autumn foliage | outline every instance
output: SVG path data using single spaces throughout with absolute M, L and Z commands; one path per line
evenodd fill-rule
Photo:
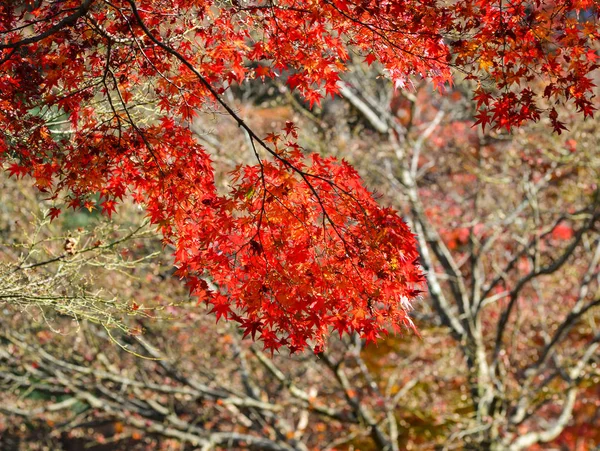
M 571 101 L 584 117 L 593 114 L 591 73 L 597 66 L 597 1 L 410 1 L 287 0 L 225 3 L 206 0 L 27 1 L 2 3 L 0 9 L 0 159 L 12 176 L 28 176 L 55 203 L 48 215 L 55 217 L 66 208 L 98 208 L 110 216 L 127 195 L 145 207 L 152 222 L 161 229 L 166 244 L 174 245 L 177 270 L 197 297 L 209 304 L 217 317 L 239 322 L 247 335 L 260 339 L 270 351 L 285 345 L 295 351 L 310 346 L 319 351 L 329 331 L 356 332 L 372 341 L 393 326 L 412 325 L 406 311 L 423 285 L 414 236 L 396 212 L 380 207 L 350 165 L 304 152 L 296 142 L 298 132 L 293 123 L 265 137 L 258 136 L 222 98 L 229 86 L 251 79 L 283 77 L 311 106 L 339 90 L 340 77 L 353 54 L 371 64 L 377 62 L 398 88 L 410 86 L 412 77 L 428 78 L 441 89 L 452 81 L 452 71 L 472 81 L 480 125 L 509 128 L 547 116 L 556 132 L 564 128 L 554 105 Z M 230 115 L 248 137 L 258 163 L 239 167 L 231 174 L 228 192 L 217 191 L 210 158 L 188 127 L 196 115 L 217 109 Z

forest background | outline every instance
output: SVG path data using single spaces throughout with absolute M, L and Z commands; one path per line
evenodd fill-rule
M 223 98 L 259 137 L 283 130 L 295 134 L 302 151 L 348 160 L 380 203 L 396 208 L 415 234 L 428 288 L 417 298 L 410 313 L 420 337 L 408 329 L 368 343 L 356 334 L 329 334 L 322 350 L 290 353 L 284 348 L 273 354 L 252 333 L 222 319 L 215 324 L 215 306 L 206 307 L 180 279 L 173 266 L 175 246 L 167 243 L 132 199 L 124 199 L 115 213 L 100 195 L 88 197 L 89 204 L 57 213 L 55 203 L 14 166 L 2 173 L 0 296 L 2 310 L 0 340 L 0 449 L 198 449 L 550 449 L 591 450 L 600 445 L 599 290 L 600 237 L 597 229 L 599 168 L 597 118 L 582 119 L 580 105 L 569 102 L 552 107 L 562 122 L 552 115 L 506 130 L 484 124 L 475 80 L 459 76 L 443 90 L 415 77 L 403 88 L 379 76 L 383 68 L 372 59 L 352 54 L 338 96 L 313 101 L 292 88 L 288 73 L 274 78 L 258 73 L 222 92 Z M 217 107 L 184 120 L 194 138 L 211 156 L 217 190 L 227 191 L 236 166 L 256 162 L 254 140 Z M 144 104 L 133 88 L 130 103 Z M 50 133 L 65 132 L 57 125 Z

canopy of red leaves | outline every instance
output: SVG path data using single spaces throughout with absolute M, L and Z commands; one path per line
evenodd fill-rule
M 370 63 L 377 61 L 398 87 L 410 84 L 410 76 L 428 77 L 438 88 L 451 81 L 452 67 L 479 81 L 475 94 L 479 106 L 478 123 L 510 128 L 547 115 L 558 133 L 563 127 L 552 104 L 570 101 L 586 116 L 593 113 L 591 72 L 596 68 L 598 30 L 596 0 L 520 1 L 463 0 L 454 2 L 402 0 L 385 1 L 301 0 L 218 2 L 211 0 L 26 0 L 0 4 L 0 159 L 15 177 L 32 176 L 38 188 L 56 201 L 50 216 L 57 217 L 62 203 L 74 208 L 96 206 L 93 196 L 101 195 L 99 206 L 109 217 L 127 194 L 145 206 L 153 223 L 160 226 L 166 242 L 175 245 L 179 276 L 186 277 L 193 293 L 211 305 L 217 317 L 237 321 L 253 339 L 257 334 L 269 350 L 285 345 L 293 350 L 320 346 L 331 327 L 342 333 L 356 331 L 371 341 L 393 325 L 411 324 L 406 311 L 422 283 L 414 237 L 396 213 L 378 206 L 354 170 L 344 163 L 303 154 L 295 142 L 296 128 L 289 124 L 281 134 L 260 139 L 219 96 L 231 85 L 255 77 L 287 76 L 287 84 L 312 104 L 338 91 L 338 82 L 353 51 Z M 228 112 L 249 135 L 253 145 L 270 156 L 233 172 L 229 193 L 217 193 L 210 159 L 186 126 L 200 110 L 218 104 Z

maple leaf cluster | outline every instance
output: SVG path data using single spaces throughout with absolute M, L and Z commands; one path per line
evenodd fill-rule
M 351 51 L 359 54 L 370 64 L 377 61 L 398 87 L 409 84 L 411 75 L 428 78 L 439 87 L 450 82 L 454 66 L 483 81 L 475 92 L 480 110 L 477 122 L 508 127 L 541 117 L 540 97 L 555 102 L 572 100 L 583 115 L 592 115 L 590 72 L 596 68 L 597 10 L 593 1 L 510 2 L 463 0 L 448 6 L 432 0 L 359 1 L 325 0 L 236 1 L 227 4 L 210 0 L 70 0 L 3 2 L 0 6 L 0 159 L 14 177 L 31 176 L 37 187 L 55 201 L 50 216 L 57 217 L 62 206 L 98 208 L 110 217 L 125 195 L 144 205 L 152 222 L 160 227 L 166 242 L 174 245 L 179 275 L 186 277 L 193 293 L 211 305 L 216 316 L 236 321 L 254 338 L 258 332 L 267 349 L 321 347 L 329 328 L 374 339 L 392 325 L 409 324 L 408 307 L 423 282 L 413 235 L 395 212 L 379 207 L 354 170 L 344 163 L 303 154 L 296 143 L 297 131 L 288 124 L 282 136 L 258 137 L 220 96 L 232 85 L 251 78 L 285 76 L 289 87 L 298 91 L 311 106 L 337 91 Z M 225 110 L 248 133 L 259 163 L 235 170 L 228 194 L 217 194 L 210 157 L 189 132 L 188 125 L 200 111 L 217 106 Z M 557 132 L 563 128 L 553 107 L 545 108 Z M 540 92 L 524 85 L 535 82 L 547 83 Z
M 423 283 L 413 236 L 406 225 L 392 209 L 381 209 L 362 185 L 354 169 L 347 164 L 313 155 L 308 163 L 300 151 L 286 155 L 286 161 L 264 162 L 262 166 L 243 166 L 234 171 L 232 192 L 228 198 L 205 200 L 210 206 L 219 203 L 218 218 L 207 218 L 207 212 L 199 213 L 200 228 L 188 219 L 185 226 L 179 228 L 177 257 L 180 275 L 188 277 L 193 293 L 210 303 L 216 315 L 239 322 L 247 335 L 254 336 L 258 332 L 266 348 L 273 349 L 284 343 L 291 351 L 305 349 L 311 342 L 316 351 L 322 349 L 324 338 L 332 327 L 341 334 L 356 331 L 369 340 L 374 340 L 386 331 L 386 324 L 413 326 L 407 315 L 409 303 L 418 293 L 416 287 Z M 196 276 L 205 272 L 227 295 L 212 293 L 204 279 Z M 286 169 L 292 163 L 299 173 Z
M 474 93 L 478 111 L 476 124 L 489 125 L 510 130 L 527 122 L 539 120 L 543 116 L 549 118 L 553 130 L 559 133 L 567 128 L 558 116 L 556 106 L 571 101 L 578 111 L 588 118 L 595 112 L 592 74 L 598 67 L 598 40 L 600 31 L 598 24 L 599 5 L 597 0 L 577 0 L 573 1 L 549 0 L 499 2 L 463 0 L 454 5 L 456 17 L 465 17 L 464 21 L 453 21 L 448 33 L 458 38 L 452 43 L 455 64 L 465 69 L 467 78 L 479 81 Z

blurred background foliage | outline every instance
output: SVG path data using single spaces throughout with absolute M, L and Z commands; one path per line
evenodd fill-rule
M 51 222 L 48 203 L 30 184 L 1 174 L 0 237 L 0 449 L 14 450 L 338 449 L 342 450 L 525 449 L 591 450 L 600 445 L 599 292 L 598 176 L 600 168 L 598 119 L 583 121 L 573 115 L 567 133 L 552 135 L 548 124 L 541 123 L 509 133 L 472 127 L 474 110 L 467 83 L 459 81 L 444 93 L 434 92 L 426 82 L 415 82 L 411 90 L 395 90 L 372 69 L 358 63 L 345 79 L 342 98 L 328 99 L 312 110 L 286 88 L 285 77 L 264 83 L 256 79 L 226 91 L 227 99 L 260 135 L 282 129 L 289 120 L 300 126 L 300 145 L 309 150 L 351 161 L 383 203 L 395 205 L 418 235 L 429 288 L 412 312 L 421 335 L 392 336 L 368 347 L 353 337 L 333 338 L 325 355 L 267 355 L 227 324 L 218 322 L 188 294 L 184 283 L 173 276 L 170 250 L 147 224 L 143 213 L 125 201 L 110 221 L 95 209 L 65 212 Z M 190 125 L 200 142 L 211 152 L 220 186 L 227 186 L 229 170 L 254 158 L 246 136 L 234 124 L 218 114 L 204 114 Z

